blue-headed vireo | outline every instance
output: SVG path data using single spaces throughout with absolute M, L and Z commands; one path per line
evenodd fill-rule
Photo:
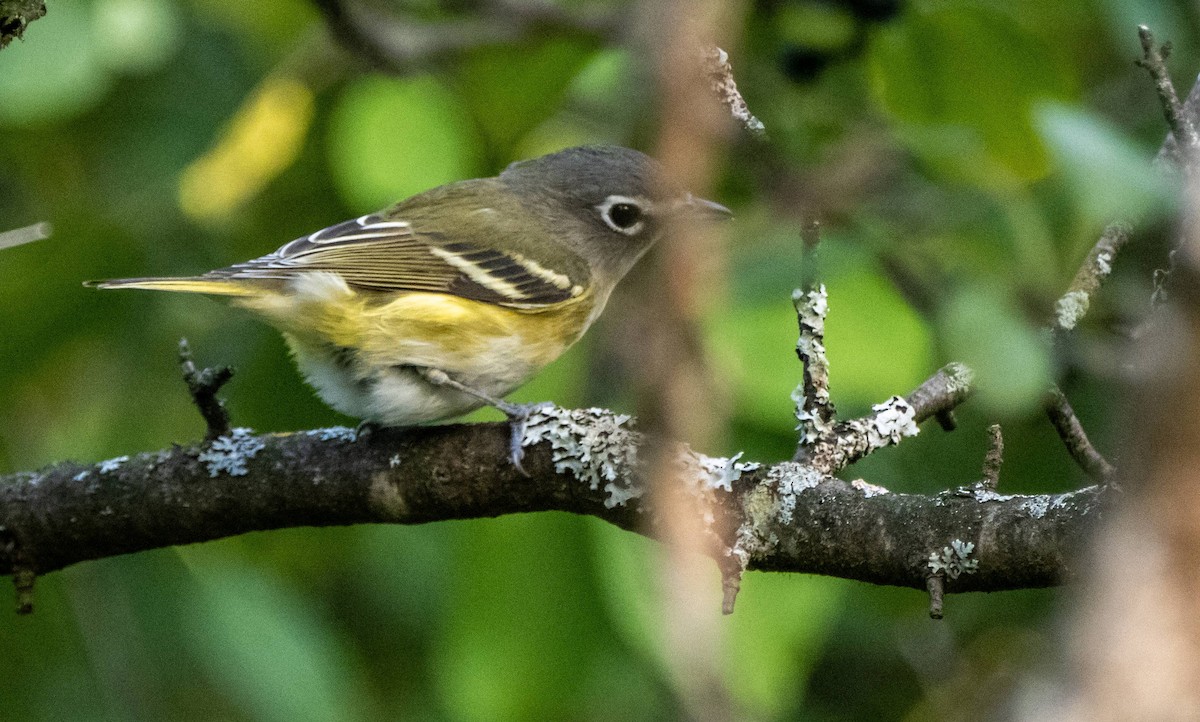
M 461 181 L 429 190 L 386 209 L 332 226 L 289 242 L 271 254 L 197 276 L 108 280 L 90 284 L 103 288 L 136 288 L 232 296 L 233 303 L 259 313 L 283 333 L 305 378 L 329 406 L 343 413 L 381 426 L 406 426 L 456 416 L 491 403 L 517 421 L 528 411 L 500 400 L 576 342 L 602 311 L 614 286 L 657 239 L 672 216 L 683 213 L 715 218 L 730 216 L 725 207 L 666 187 L 655 161 L 637 151 L 610 145 L 573 148 L 511 165 L 497 177 Z M 514 426 L 514 462 L 519 466 L 519 440 Z

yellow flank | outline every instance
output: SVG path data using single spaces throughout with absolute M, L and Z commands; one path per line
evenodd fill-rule
M 426 366 L 453 374 L 492 376 L 503 367 L 500 375 L 525 378 L 555 359 L 583 334 L 590 322 L 594 299 L 590 292 L 557 305 L 530 310 L 516 309 L 439 293 L 400 292 L 381 297 L 353 292 L 336 274 L 306 274 L 293 283 L 288 293 L 269 292 L 235 300 L 236 304 L 260 312 L 281 329 L 307 346 L 335 346 L 354 350 L 365 367 Z

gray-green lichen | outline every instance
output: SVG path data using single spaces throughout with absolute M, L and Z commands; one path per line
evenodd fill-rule
M 545 404 L 533 411 L 527 420 L 521 443 L 523 448 L 544 441 L 550 443 L 556 471 L 560 473 L 570 472 L 592 490 L 603 490 L 606 494 L 605 505 L 609 508 L 621 506 L 644 495 L 646 490 L 638 483 L 638 449 L 643 442 L 643 435 L 627 427 L 632 417 L 597 408 L 568 410 Z M 673 457 L 673 469 L 694 494 L 708 494 L 719 490 L 731 493 L 733 483 L 744 473 L 759 468 L 758 463 L 738 461 L 740 453 L 731 458 L 709 457 L 695 452 L 680 443 Z
M 1072 330 L 1086 314 L 1089 308 L 1090 302 L 1089 294 L 1081 289 L 1065 293 L 1056 303 L 1055 307 L 1057 326 L 1064 331 Z
M 797 496 L 807 490 L 815 487 L 825 478 L 821 472 L 809 466 L 793 462 L 784 462 L 771 468 L 767 476 L 767 487 L 773 487 L 778 503 L 777 512 L 779 521 L 786 525 L 791 523 L 797 503 Z
M 976 572 L 978 568 L 978 561 L 969 558 L 976 546 L 971 542 L 965 542 L 959 539 L 955 539 L 947 546 L 938 551 L 931 552 L 927 564 L 932 575 L 942 575 L 951 579 L 955 579 L 964 574 L 970 574 Z
M 103 461 L 98 464 L 98 472 L 101 474 L 105 474 L 112 473 L 120 469 L 121 465 L 128 461 L 130 457 L 128 455 L 124 455 Z
M 310 430 L 306 432 L 308 436 L 314 437 L 322 441 L 338 441 L 347 443 L 351 443 L 356 441 L 358 437 L 357 431 L 351 428 L 342 426 L 335 426 Z
M 791 397 L 795 405 L 795 415 L 801 443 L 811 444 L 829 436 L 833 431 L 832 419 L 823 417 L 812 409 L 829 405 L 829 365 L 823 341 L 824 335 L 824 321 L 828 311 L 828 300 L 825 286 L 821 285 L 807 292 L 797 289 L 793 291 L 792 300 L 797 314 L 800 330 L 796 345 L 796 352 L 805 364 L 807 376 L 811 381 L 812 399 L 808 398 L 807 391 L 803 382 L 792 392 Z
M 799 495 L 818 486 L 825 477 L 820 471 L 807 465 L 794 462 L 784 462 L 774 466 L 768 471 L 766 479 L 745 494 L 742 499 L 742 521 L 735 535 L 735 542 L 730 552 L 744 571 L 753 558 L 765 556 L 777 547 L 780 541 L 774 529 L 793 522 Z
M 893 396 L 882 404 L 877 404 L 872 407 L 876 414 L 862 421 L 867 422 L 865 430 L 869 448 L 873 450 L 897 443 L 903 438 L 915 436 L 919 433 L 919 428 L 915 422 L 915 411 L 905 399 L 899 396 Z
M 247 461 L 257 455 L 265 446 L 264 442 L 253 435 L 253 430 L 246 428 L 235 428 L 227 435 L 219 437 L 203 452 L 197 456 L 198 460 L 205 463 L 211 477 L 216 477 L 223 473 L 227 473 L 232 476 L 243 476 L 248 474 Z
M 637 463 L 637 449 L 641 442 L 641 435 L 625 427 L 632 417 L 596 408 L 568 410 L 553 406 L 542 406 L 531 412 L 520 445 L 524 447 L 546 441 L 550 443 L 556 471 L 563 473 L 569 471 L 592 490 L 603 489 L 607 494 L 606 507 L 611 508 L 643 495 L 644 491 L 634 483 L 632 471 Z
M 974 371 L 964 364 L 957 362 L 950 362 L 943 368 L 947 381 L 947 390 L 952 394 L 956 394 L 969 389 L 974 385 Z

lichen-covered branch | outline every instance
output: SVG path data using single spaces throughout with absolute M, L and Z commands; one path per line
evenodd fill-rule
M 974 374 L 964 363 L 952 362 L 940 369 L 911 393 L 905 399 L 912 408 L 914 422 L 919 424 L 932 417 L 949 412 L 968 399 L 973 392 Z
M 792 393 L 797 421 L 798 445 L 795 460 L 801 461 L 807 458 L 809 448 L 832 434 L 836 411 L 830 397 L 829 366 L 824 344 L 824 323 L 828 308 L 827 294 L 823 284 L 815 284 L 807 290 L 795 289 L 792 298 L 797 317 L 799 332 L 796 345 L 796 354 L 802 365 L 802 382 Z
M 703 67 L 713 93 L 729 110 L 733 118 L 753 136 L 765 137 L 766 133 L 765 126 L 750 110 L 735 81 L 727 52 L 717 47 L 711 47 L 704 50 Z
M 0 50 L 5 47 L 14 40 L 22 37 L 28 24 L 46 15 L 47 10 L 43 0 L 0 0 Z
M 0 573 L 26 580 L 78 562 L 173 545 L 201 542 L 257 530 L 366 523 L 418 523 L 550 510 L 587 514 L 654 538 L 659 520 L 641 491 L 636 452 L 641 437 L 628 429 L 629 419 L 598 410 L 568 412 L 558 409 L 543 412 L 529 424 L 526 479 L 508 461 L 507 424 L 458 425 L 376 431 L 360 441 L 351 429 L 337 428 L 287 434 L 254 435 L 241 428 L 208 447 L 183 446 L 86 465 L 62 463 L 43 470 L 0 477 Z M 1069 573 L 1068 552 L 1098 509 L 1103 491 L 1095 487 L 1061 495 L 1003 496 L 974 487 L 931 496 L 892 493 L 864 482 L 847 483 L 795 462 L 766 465 L 706 457 L 680 446 L 677 455 L 683 492 L 693 496 L 704 521 L 727 546 L 712 552 L 741 555 L 748 569 L 812 573 L 925 589 L 930 555 L 957 540 L 974 544 L 972 571 L 946 580 L 946 591 L 1018 589 L 1056 584 Z
M 1107 227 L 1100 238 L 1090 251 L 1074 277 L 1066 293 L 1055 304 L 1055 332 L 1067 332 L 1073 330 L 1089 309 L 1092 297 L 1109 275 L 1117 255 L 1130 238 L 1131 228 L 1126 222 L 1114 222 Z

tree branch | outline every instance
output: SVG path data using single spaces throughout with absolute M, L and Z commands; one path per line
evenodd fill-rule
M 635 449 L 642 439 L 626 428 L 630 419 L 594 410 L 574 412 L 554 410 L 534 424 L 525 463 L 531 478 L 522 477 L 508 462 L 507 424 L 456 425 L 377 431 L 361 441 L 347 428 L 254 436 L 240 429 L 211 447 L 188 446 L 108 460 L 89 466 L 71 463 L 0 477 L 0 574 L 30 577 L 88 560 L 284 527 L 387 523 L 411 524 L 553 510 L 589 515 L 656 539 L 660 532 L 639 484 Z M 791 461 L 768 466 L 705 457 L 680 447 L 681 480 L 705 509 L 713 531 L 729 545 L 723 552 L 743 556 L 749 569 L 822 574 L 926 590 L 930 554 L 957 540 L 975 543 L 975 570 L 945 581 L 947 592 L 990 591 L 1054 585 L 1069 575 L 1068 552 L 1098 511 L 1105 490 L 1097 486 L 1059 495 L 1005 496 L 972 487 L 931 496 L 896 494 L 860 481 L 847 483 Z

